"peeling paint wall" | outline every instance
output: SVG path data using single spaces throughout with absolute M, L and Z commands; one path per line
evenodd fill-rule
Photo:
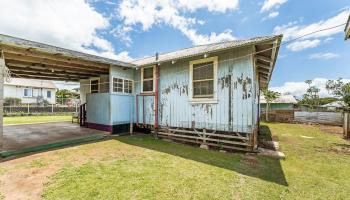
M 194 104 L 189 102 L 189 60 L 178 61 L 174 64 L 160 64 L 160 74 L 159 115 L 159 126 L 165 126 L 191 128 L 204 128 L 224 131 L 251 132 L 257 121 L 257 90 L 258 86 L 257 77 L 254 71 L 253 61 L 252 57 L 248 57 L 231 60 L 252 52 L 252 47 L 247 48 L 243 48 L 233 51 L 216 55 L 210 55 L 209 57 L 214 56 L 218 56 L 219 61 L 217 83 L 216 82 L 218 103 L 198 103 Z M 140 123 L 154 124 L 154 96 L 145 98 L 145 107 L 142 109 L 142 97 L 139 97 L 138 102 L 139 113 L 138 118 Z M 140 93 L 140 82 L 136 82 L 135 87 L 136 93 Z M 135 80 L 140 81 L 140 70 L 135 72 Z M 191 60 L 200 59 L 204 57 L 199 57 Z

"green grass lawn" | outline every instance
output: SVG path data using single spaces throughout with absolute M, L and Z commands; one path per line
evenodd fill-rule
M 72 117 L 71 115 L 61 115 L 63 116 L 58 115 L 56 116 L 22 116 L 8 117 L 4 117 L 4 124 L 25 124 L 36 123 L 60 121 L 69 121 L 73 118 Z
M 54 166 L 58 169 L 45 182 L 41 198 L 48 199 L 346 199 L 350 197 L 349 187 L 350 183 L 350 142 L 343 140 L 340 136 L 322 132 L 317 126 L 289 124 L 265 124 L 264 133 L 271 131 L 274 138 L 278 138 L 283 152 L 286 154 L 286 160 L 281 160 L 248 154 L 234 153 L 222 153 L 154 139 L 149 136 L 125 136 L 114 139 L 57 150 L 39 154 L 32 158 L 28 158 L 21 162 L 17 160 L 15 165 L 3 166 L 3 174 L 13 173 L 15 177 L 20 177 L 23 169 L 26 173 L 32 168 L 35 172 L 30 175 L 32 181 L 41 170 L 50 169 Z M 12 184 L 10 179 L 3 186 Z M 17 196 L 21 191 L 15 191 Z

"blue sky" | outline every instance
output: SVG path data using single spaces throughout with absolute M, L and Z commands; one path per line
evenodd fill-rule
M 258 36 L 285 33 L 284 41 L 288 41 L 300 35 L 323 28 L 345 23 L 350 7 L 350 0 L 309 0 L 305 1 L 299 0 L 180 0 L 124 0 L 116 1 L 88 0 L 35 1 L 3 0 L 8 9 L 0 15 L 0 32 L 16 36 L 117 59 L 126 60 L 144 57 L 159 52 L 166 52 L 201 44 L 236 39 L 243 39 Z M 335 29 L 308 37 L 281 48 L 270 85 L 272 89 L 282 92 L 289 92 L 298 96 L 302 94 L 307 86 L 302 81 L 312 78 L 319 87 L 323 87 L 325 80 L 341 77 L 350 80 L 350 41 L 344 41 L 344 27 Z M 12 18 L 14 12 L 18 16 Z

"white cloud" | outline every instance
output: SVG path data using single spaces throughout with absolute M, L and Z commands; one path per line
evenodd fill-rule
M 98 31 L 108 29 L 110 24 L 108 19 L 98 12 L 87 2 L 83 0 L 54 0 L 46 1 L 34 0 L 30 1 L 14 0 L 1 0 L 1 7 L 7 9 L 2 9 L 0 13 L 0 33 L 23 38 L 62 47 L 94 54 L 97 55 L 107 55 L 111 58 L 119 56 L 117 55 L 111 43 L 98 34 Z
M 342 26 L 332 29 L 319 32 L 312 34 L 311 33 L 320 30 L 329 28 L 338 25 L 346 23 L 349 14 L 348 10 L 341 12 L 337 15 L 325 20 L 323 20 L 307 25 L 298 25 L 297 22 L 291 22 L 285 25 L 275 27 L 273 33 L 276 34 L 284 34 L 284 40 L 292 40 L 304 35 L 309 34 L 306 36 L 301 39 L 302 41 L 308 39 L 306 43 L 310 44 L 312 40 L 314 45 L 311 45 L 312 48 L 317 43 L 316 47 L 319 43 L 315 39 L 319 40 L 326 37 L 325 42 L 329 41 L 330 36 L 334 35 L 338 33 L 343 33 L 344 26 Z M 304 46 L 309 49 L 310 45 L 305 45 Z M 301 44 L 297 44 L 296 44 L 293 46 L 297 46 Z M 297 50 L 302 50 L 301 48 Z M 298 42 L 300 43 L 300 41 L 296 41 Z
M 262 12 L 268 11 L 275 7 L 278 7 L 283 4 L 287 2 L 287 0 L 265 0 L 262 6 L 261 11 Z
M 223 32 L 218 34 L 213 32 L 207 35 L 198 33 L 192 26 L 198 24 L 203 25 L 206 21 L 195 19 L 197 18 L 186 17 L 185 13 L 193 12 L 199 9 L 206 9 L 213 12 L 219 12 L 223 13 L 234 10 L 238 8 L 238 0 L 224 0 L 220 1 L 210 0 L 196 0 L 192 1 L 182 0 L 151 0 L 147 1 L 139 0 L 123 0 L 119 5 L 116 11 L 119 18 L 123 23 L 123 27 L 129 27 L 132 29 L 122 32 L 115 32 L 117 37 L 126 38 L 130 42 L 129 37 L 130 31 L 134 28 L 140 25 L 143 31 L 147 31 L 154 26 L 164 24 L 179 30 L 196 45 L 234 39 L 231 30 L 226 30 Z
M 268 18 L 271 19 L 277 17 L 279 14 L 279 12 L 275 11 L 277 12 L 273 12 L 269 13 Z
M 319 59 L 326 60 L 333 59 L 339 57 L 339 55 L 334 53 L 314 53 L 316 54 L 311 54 L 309 57 L 309 59 Z
M 295 96 L 300 98 L 305 94 L 308 87 L 308 85 L 304 82 L 286 82 L 281 86 L 275 87 L 271 87 L 270 90 L 271 90 L 282 93 L 283 94 L 289 93 Z M 314 85 L 320 89 L 320 91 L 319 95 L 322 97 L 331 96 L 327 90 L 326 87 L 326 82 L 329 80 L 325 78 L 316 78 L 314 79 L 313 80 L 313 85 Z M 345 83 L 350 82 L 350 79 L 343 79 L 343 80 Z
M 313 48 L 317 46 L 321 43 L 321 41 L 317 39 L 313 39 L 315 40 L 308 40 L 298 41 L 291 43 L 286 46 L 286 48 L 291 50 L 292 51 L 300 51 L 304 49 L 311 48 Z

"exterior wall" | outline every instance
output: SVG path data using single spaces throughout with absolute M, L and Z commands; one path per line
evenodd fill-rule
M 204 58 L 200 57 L 189 60 L 178 61 L 174 64 L 164 64 L 160 65 L 159 100 L 159 126 L 165 126 L 191 128 L 202 128 L 225 131 L 243 132 L 250 133 L 257 123 L 258 113 L 258 108 L 256 88 L 258 88 L 257 79 L 254 70 L 253 61 L 252 57 L 236 58 L 252 52 L 252 48 L 250 47 L 216 55 L 211 55 L 208 57 L 218 56 L 218 72 L 216 85 L 217 89 L 217 103 L 193 103 L 189 102 L 189 61 Z M 137 118 L 139 123 L 154 125 L 154 96 L 145 96 L 147 97 L 138 96 L 138 114 Z M 138 95 L 141 89 L 140 82 L 141 77 L 140 70 L 135 72 L 135 90 Z M 141 106 L 144 98 L 144 107 Z
M 37 103 L 37 97 L 40 96 L 41 96 L 51 104 L 55 104 L 56 102 L 56 91 L 55 89 L 43 88 L 32 88 L 32 97 L 25 97 L 23 96 L 25 87 L 10 85 L 4 85 L 4 95 L 5 99 L 7 97 L 20 98 L 23 104 L 24 103 L 28 103 L 32 104 Z M 51 98 L 47 98 L 47 91 L 51 91 Z
M 87 97 L 87 108 L 86 106 L 87 114 L 87 122 L 96 124 L 109 125 L 110 125 L 110 119 L 111 119 L 110 115 L 111 111 L 110 106 L 110 95 L 107 93 L 96 93 L 94 94 L 88 94 Z

